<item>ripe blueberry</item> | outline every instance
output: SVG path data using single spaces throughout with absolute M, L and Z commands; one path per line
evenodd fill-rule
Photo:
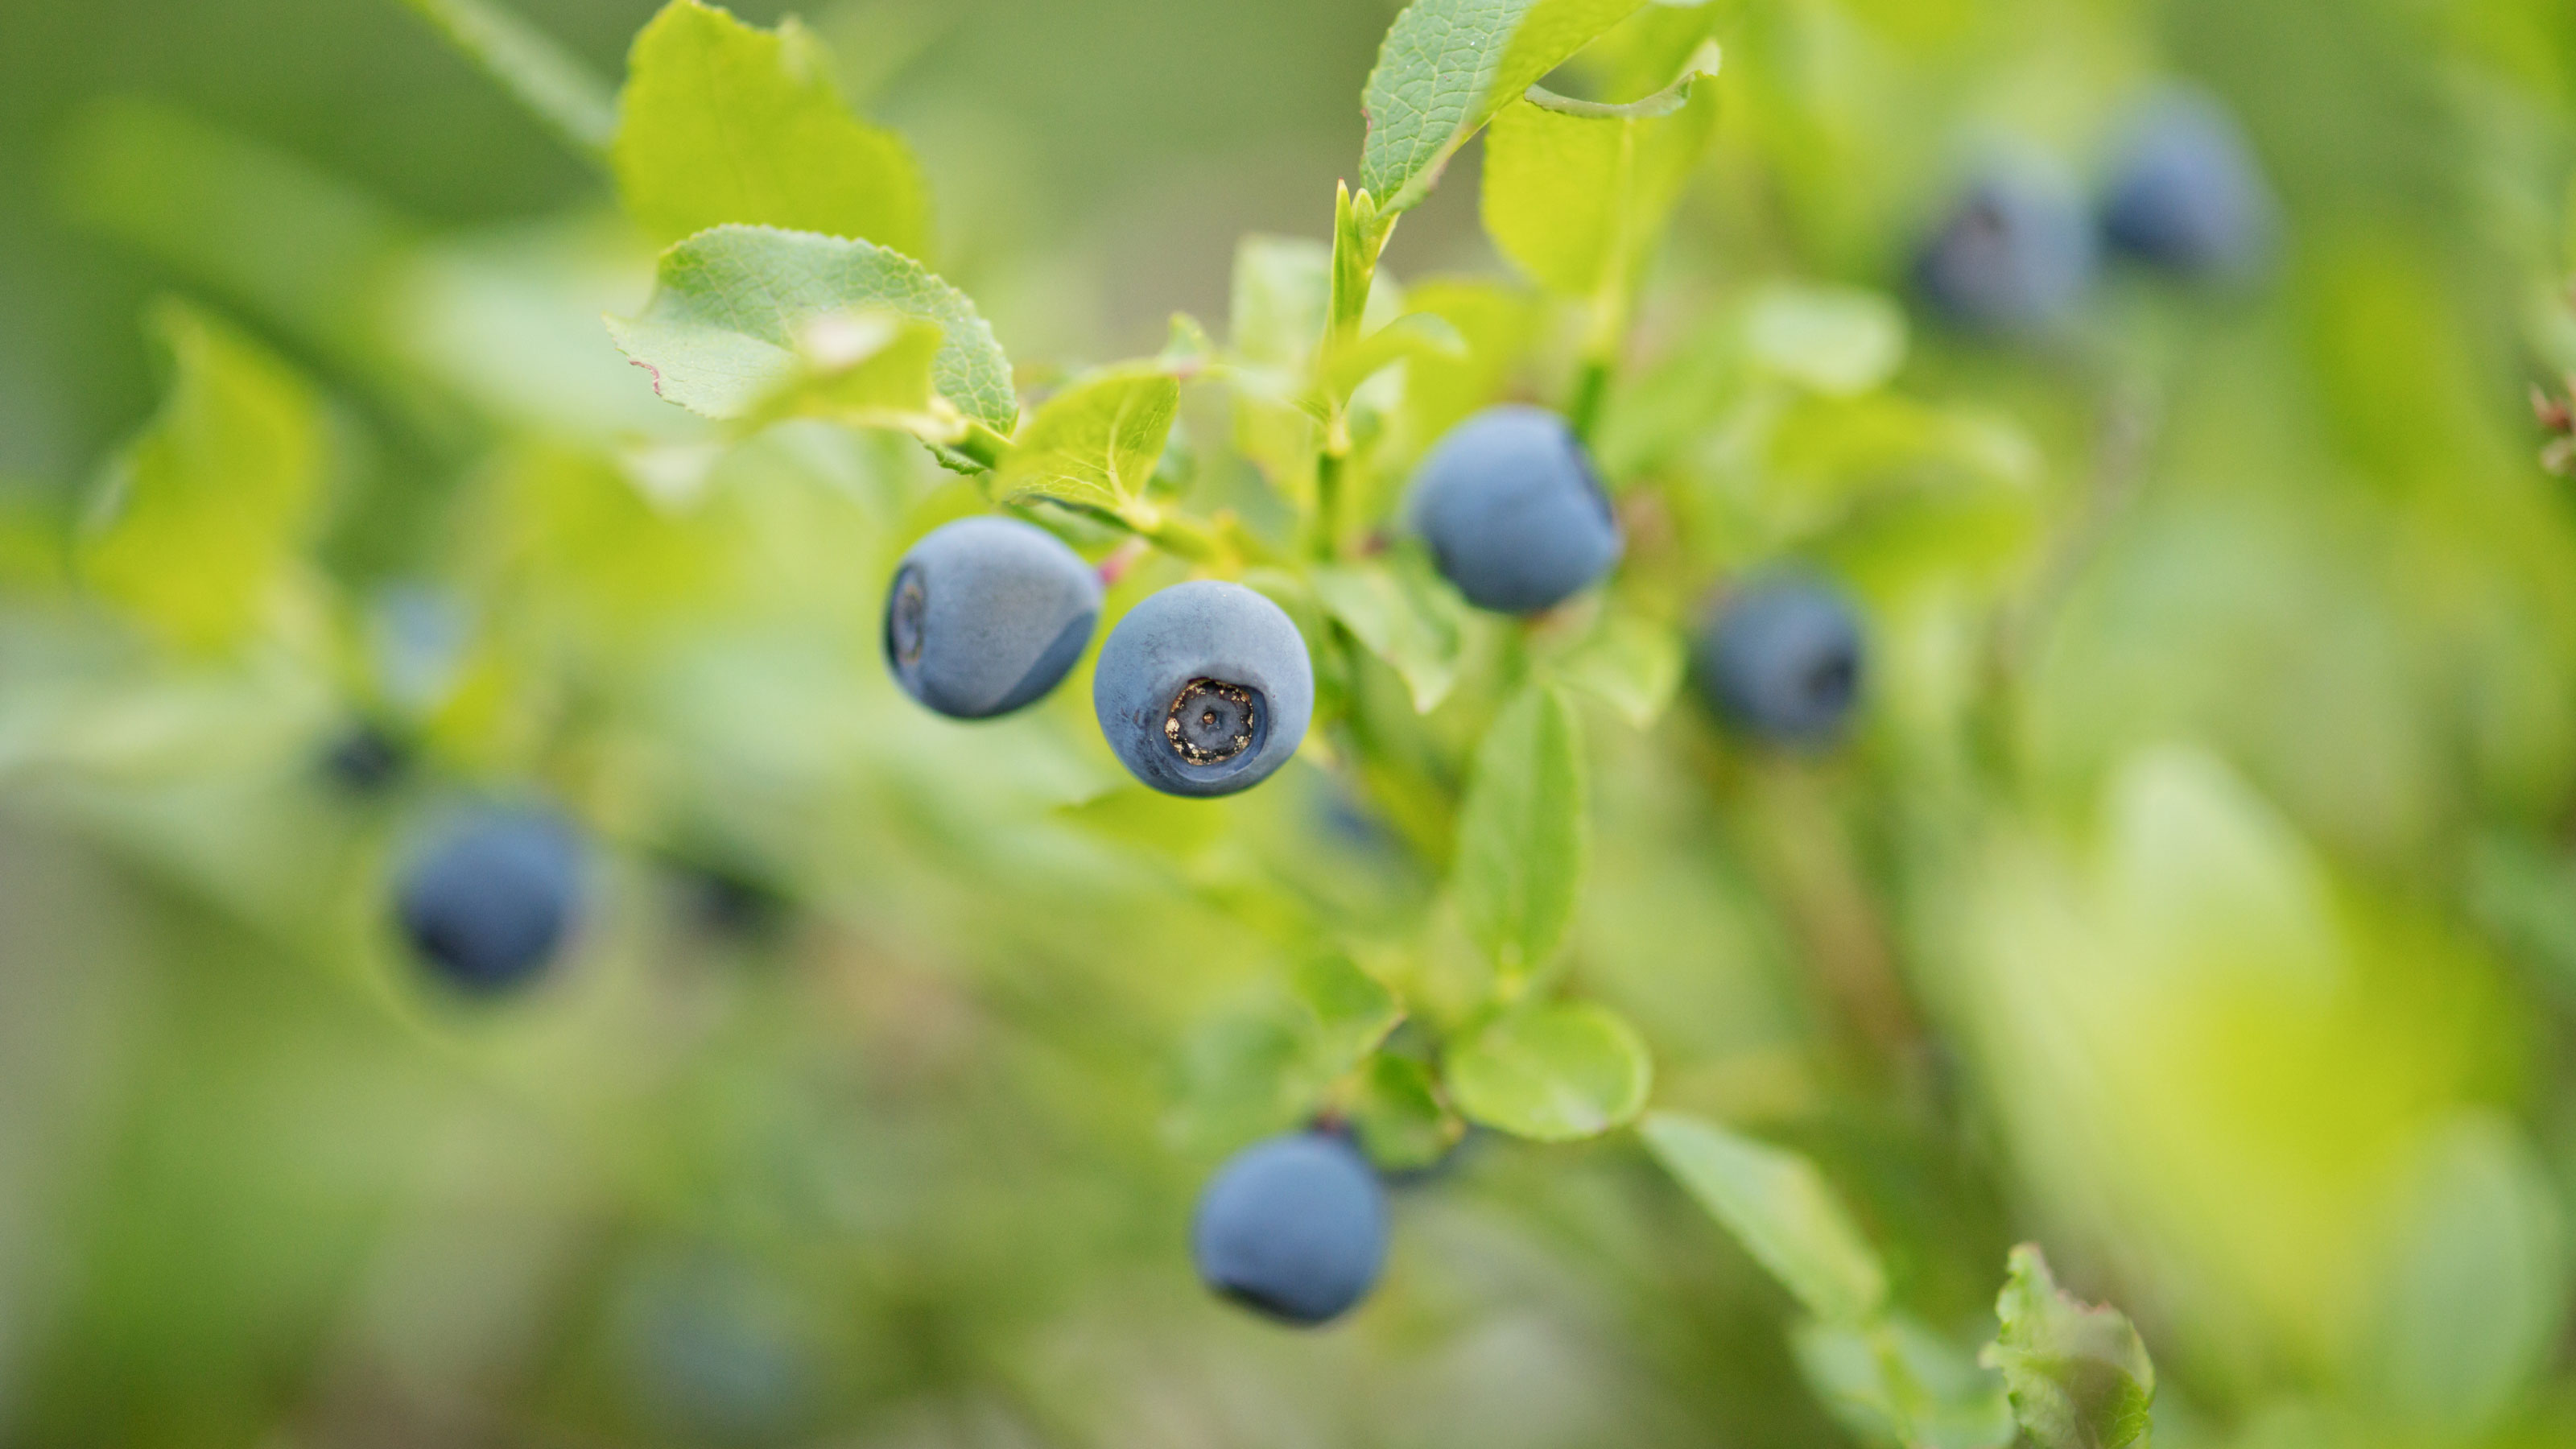
M 400 883 L 396 910 L 401 928 L 426 965 L 454 985 L 475 993 L 497 993 L 528 981 L 552 958 L 575 922 L 581 891 L 581 851 L 568 824 L 551 815 L 515 810 L 489 810 L 451 824 L 411 861 Z
M 369 721 L 353 725 L 329 744 L 322 763 L 330 777 L 353 794 L 368 795 L 383 790 L 402 775 L 409 763 L 408 750 L 398 739 Z
M 2090 289 L 2099 263 L 2094 230 L 2075 188 L 2041 167 L 1995 167 L 1974 180 L 1915 260 L 1916 289 L 1933 308 L 1963 327 L 1996 334 L 2046 331 L 2069 316 Z
M 1268 777 L 1297 750 L 1310 721 L 1314 680 L 1305 641 L 1287 615 L 1258 592 L 1230 582 L 1196 581 L 1168 588 L 1138 603 L 1113 629 L 1097 661 L 1094 683 L 1095 714 L 1112 749 L 1137 778 L 1158 791 L 1185 796 L 1219 796 L 1244 790 Z
M 2174 91 L 2147 101 L 2130 120 L 2102 206 L 2101 233 L 2114 250 L 2185 276 L 2239 282 L 2260 272 L 2269 257 L 2277 225 L 2273 199 L 2242 132 L 2214 99 L 2195 92 Z
M 1724 719 L 1753 735 L 1780 744 L 1814 746 L 1840 733 L 1857 700 L 1863 680 L 1865 652 L 1859 621 L 1842 593 L 1811 579 L 1784 578 L 1756 584 L 1722 603 L 1703 628 L 1693 650 L 1693 673 L 1702 693 Z
M 1414 480 L 1410 505 L 1412 525 L 1431 550 L 1440 571 L 1477 607 L 1499 612 L 1533 613 L 1553 606 L 1603 577 L 1622 554 L 1622 533 L 1585 450 L 1563 418 L 1539 408 L 1501 404 L 1473 415 L 1447 433 L 1423 460 Z
M 1192 1229 L 1192 1256 L 1202 1280 L 1213 1290 L 1281 1321 L 1316 1326 L 1340 1315 L 1363 1299 L 1379 1277 L 1386 1253 L 1387 1229 L 1383 1192 L 1373 1170 L 1354 1147 L 1339 1136 L 1300 1131 L 1246 1147 L 1224 1164 L 1202 1191 Z
M 1051 690 L 1080 658 L 1097 620 L 1103 590 L 1096 572 L 1060 540 L 1036 526 L 1010 518 L 982 516 L 951 521 L 922 538 L 904 555 L 890 587 L 884 618 L 884 652 L 895 679 L 917 701 L 941 714 L 964 719 L 988 718 L 1025 707 Z

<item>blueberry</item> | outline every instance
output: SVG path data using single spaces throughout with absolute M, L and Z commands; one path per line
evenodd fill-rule
M 1440 571 L 1477 607 L 1499 612 L 1528 614 L 1551 607 L 1602 578 L 1622 555 L 1622 532 L 1584 448 L 1563 419 L 1540 408 L 1501 404 L 1473 415 L 1448 432 L 1423 460 L 1412 485 L 1411 524 L 1429 547 Z
M 474 993 L 497 993 L 527 982 L 554 956 L 575 923 L 581 891 L 581 852 L 569 824 L 551 815 L 530 811 L 494 809 L 449 824 L 411 861 L 398 888 L 397 915 L 402 929 L 426 965 L 450 983 Z
M 2277 224 L 2273 199 L 2242 132 L 2215 99 L 2195 92 L 2173 91 L 2144 103 L 2128 123 L 2101 210 L 2103 238 L 2117 251 L 2183 276 L 2239 282 L 2260 273 L 2269 257 Z
M 2033 333 L 2053 328 L 2071 315 L 2091 287 L 2098 265 L 2097 243 L 2088 211 L 2074 188 L 2052 172 L 2036 165 L 1996 166 L 1974 180 L 1916 258 L 1915 281 L 1921 296 L 1937 311 L 1964 328 L 1995 333 Z
M 1098 721 L 1113 750 L 1139 780 L 1162 792 L 1188 796 L 1230 795 L 1263 781 L 1295 753 L 1308 727 L 1314 692 L 1311 664 L 1304 640 L 1287 615 L 1260 594 L 1232 582 L 1196 581 L 1168 588 L 1139 603 L 1114 627 L 1097 661 L 1093 692 Z
M 1080 658 L 1097 620 L 1103 590 L 1096 572 L 1059 539 L 1034 525 L 1003 517 L 983 516 L 951 521 L 921 539 L 903 557 L 889 590 L 884 621 L 884 652 L 895 679 L 916 701 L 951 718 L 976 719 L 1005 714 L 1030 704 L 1051 690 Z
M 373 723 L 362 722 L 352 726 L 331 743 L 324 753 L 322 765 L 330 777 L 353 794 L 370 795 L 385 789 L 403 774 L 409 763 L 409 752 L 401 742 Z
M 1338 1136 L 1303 1131 L 1273 1138 L 1244 1149 L 1223 1165 L 1201 1193 L 1192 1230 L 1192 1253 L 1200 1277 L 1213 1290 L 1281 1321 L 1317 1326 L 1340 1315 L 1363 1299 L 1378 1279 L 1386 1254 L 1387 1226 L 1382 1189 L 1371 1167 L 1350 1143 Z
M 1858 698 L 1864 675 L 1865 649 L 1858 617 L 1841 592 L 1810 578 L 1782 578 L 1756 584 L 1722 603 L 1703 629 L 1693 649 L 1693 673 L 1702 693 L 1724 719 L 1755 736 L 1780 744 L 1815 745 L 1839 735 Z

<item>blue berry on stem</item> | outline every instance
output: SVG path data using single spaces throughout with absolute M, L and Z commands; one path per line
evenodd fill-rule
M 882 636 L 887 663 L 897 681 L 919 704 L 961 720 L 987 718 L 1018 710 L 1047 694 L 1079 660 L 1097 621 L 1103 591 L 1097 573 L 1063 542 L 1033 524 L 994 515 L 954 520 L 923 537 L 903 556 L 889 589 Z
M 1563 418 L 1542 408 L 1501 404 L 1473 415 L 1448 432 L 1425 457 L 1412 484 L 1410 511 L 1413 530 L 1427 543 L 1441 573 L 1475 606 L 1496 612 L 1527 614 L 1550 608 L 1604 577 L 1621 556 L 1623 541 L 1618 522 L 1584 447 Z
M 1965 329 L 1999 334 L 2034 333 L 2055 328 L 2071 316 L 2089 292 L 2098 270 L 2098 247 L 2088 210 L 2074 187 L 2042 166 L 1996 166 L 1973 180 L 1916 258 L 1915 281 L 1918 292 L 1933 309 Z
M 497 994 L 530 981 L 552 960 L 571 931 L 580 910 L 582 859 L 572 827 L 553 815 L 521 810 L 486 810 L 448 825 L 410 862 L 401 879 L 396 904 L 399 926 L 426 967 L 450 984 L 476 994 Z
M 1112 750 L 1141 782 L 1164 793 L 1201 797 L 1233 794 L 1265 780 L 1294 754 L 1306 733 L 1313 705 L 1313 674 L 1305 641 L 1287 615 L 1263 595 L 1235 583 L 1197 580 L 1166 589 L 1137 604 L 1112 630 L 1095 667 L 1094 698 L 1097 719 Z
M 1723 601 L 1704 626 L 1693 648 L 1693 674 L 1704 696 L 1724 720 L 1751 735 L 1778 744 L 1809 747 L 1829 742 L 1843 733 L 1864 684 L 1866 652 L 1859 619 L 1843 593 L 1814 579 L 1791 577 L 1760 582 Z
M 2271 256 L 2278 224 L 2274 200 L 2241 130 L 2219 102 L 2195 91 L 2170 91 L 2145 102 L 2129 120 L 2102 204 L 2101 229 L 2107 244 L 2122 254 L 2186 277 L 2227 282 L 2245 281 L 2261 272 Z
M 1245 1149 L 1225 1163 L 1202 1191 L 1192 1229 L 1192 1256 L 1202 1280 L 1214 1291 L 1276 1319 L 1301 1326 L 1319 1325 L 1339 1316 L 1360 1302 L 1377 1282 L 1386 1256 L 1387 1226 L 1383 1190 L 1371 1166 L 1347 1139 L 1317 1131 L 1278 1136 Z

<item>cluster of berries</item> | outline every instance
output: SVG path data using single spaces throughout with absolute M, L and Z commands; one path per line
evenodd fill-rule
M 1142 783 L 1176 795 L 1217 796 L 1248 788 L 1272 774 L 1299 746 L 1311 714 L 1314 680 L 1305 642 L 1285 612 L 1243 585 L 1199 580 L 1157 592 L 1123 617 L 1103 646 L 1094 676 L 1094 711 L 1110 747 Z M 1025 521 L 985 516 L 951 522 L 923 538 L 900 562 L 886 604 L 884 647 L 893 676 L 917 702 L 956 719 L 1006 714 L 1044 697 L 1080 659 L 1102 606 L 1098 573 L 1056 537 Z M 1455 427 L 1426 456 L 1411 490 L 1408 518 L 1442 573 L 1475 607 L 1527 615 L 1551 608 L 1602 579 L 1623 553 L 1621 525 L 1582 445 L 1560 416 L 1532 406 L 1492 406 Z M 1697 674 L 1714 705 L 1730 719 L 1767 738 L 1808 743 L 1836 734 L 1857 694 L 1861 646 L 1856 618 L 1837 593 L 1807 580 L 1781 579 L 1742 592 L 1711 617 L 1699 640 Z
M 2188 279 L 2238 286 L 2260 275 L 2270 262 L 2279 226 L 2276 204 L 2241 131 L 2219 103 L 2200 93 L 2176 90 L 2159 95 L 2139 108 L 2125 128 L 2100 194 L 2092 198 L 2049 166 L 2025 159 L 1996 163 L 1974 179 L 1916 258 L 1916 288 L 1934 309 L 1963 327 L 1995 333 L 2041 333 L 2064 322 L 2090 293 L 2105 250 Z
M 1277 604 L 1239 583 L 1195 580 L 1159 591 L 1125 614 L 1103 645 L 1094 673 L 1094 714 L 1114 752 L 1140 781 L 1165 793 L 1209 798 L 1245 790 L 1272 775 L 1300 747 L 1311 717 L 1315 681 L 1305 639 Z M 951 718 L 984 719 L 1017 711 L 1050 693 L 1086 652 L 1105 592 L 1099 573 L 1052 533 L 1017 519 L 981 515 L 945 524 L 918 541 L 897 565 L 884 612 L 883 647 L 892 676 L 915 701 Z M 1460 424 L 1427 455 L 1411 492 L 1410 520 L 1443 573 L 1475 606 L 1518 615 L 1546 610 L 1601 580 L 1623 552 L 1620 525 L 1585 451 L 1561 417 L 1531 406 L 1494 406 Z M 583 856 L 571 825 L 542 811 L 495 810 L 455 819 L 410 862 L 397 897 L 397 918 L 419 955 L 452 983 L 481 994 L 502 991 L 534 976 L 557 951 L 578 917 Z M 1856 615 L 1838 592 L 1805 578 L 1779 578 L 1737 591 L 1710 614 L 1694 648 L 1694 678 L 1719 714 L 1756 736 L 1793 746 L 1827 741 L 1839 734 L 1859 692 L 1862 644 Z

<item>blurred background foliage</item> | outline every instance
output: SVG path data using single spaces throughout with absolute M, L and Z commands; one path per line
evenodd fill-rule
M 717 452 L 624 367 L 595 319 L 641 306 L 651 259 L 592 174 L 392 0 L 9 0 L 0 28 L 0 1174 L 0 1425 L 20 1444 L 1809 1445 L 1850 1438 L 1792 1364 L 1785 1296 L 1623 1137 L 1552 1149 L 1481 1134 L 1397 1199 L 1394 1270 L 1351 1326 L 1298 1338 L 1209 1303 L 1184 1260 L 1190 1192 L 1219 1155 L 1304 1109 L 1278 980 L 1329 937 L 1434 1015 L 1480 967 L 1422 914 L 1447 825 L 1318 766 L 1219 806 L 1146 802 L 1117 783 L 1077 686 L 1018 719 L 964 728 L 911 707 L 874 649 L 886 569 L 911 538 L 981 502 L 907 444 L 792 423 Z M 1658 1058 L 1657 1098 L 1800 1147 L 1849 1197 L 1915 1320 L 1982 1337 L 2007 1244 L 2041 1239 L 2072 1286 L 2130 1311 L 2163 1369 L 2157 1435 L 2171 1446 L 2536 1446 L 2576 1441 L 2567 1305 L 2576 1144 L 2576 524 L 2524 395 L 2576 367 L 2576 12 L 2557 0 L 1711 0 L 1725 54 L 1716 145 L 1687 188 L 1602 429 L 1644 591 L 1677 617 L 1711 584 L 1790 559 L 1837 572 L 1865 601 L 1876 670 L 1863 731 L 1831 757 L 1767 756 L 1678 707 L 1642 731 L 1603 711 L 1591 732 L 1595 855 L 1566 976 L 1640 1025 Z M 845 0 L 810 12 L 856 104 L 913 140 L 934 190 L 932 264 L 975 297 L 1034 385 L 1159 343 L 1173 308 L 1224 320 L 1240 234 L 1321 237 L 1361 133 L 1355 98 L 1393 7 L 1378 0 L 1231 7 L 1160 0 Z M 2126 106 L 2176 76 L 2223 96 L 2247 128 L 2287 214 L 2283 257 L 2259 286 L 2210 296 L 2114 270 L 2070 334 L 1997 345 L 1898 312 L 1912 252 L 1979 157 L 2009 145 L 2092 175 Z M 441 814 L 490 795 L 561 800 L 592 828 L 597 891 L 576 958 L 528 999 L 461 1005 L 422 980 L 386 925 L 385 876 Z M 1473 149 L 1387 253 L 1404 279 L 1504 271 L 1478 229 Z M 649 0 L 526 0 L 527 18 L 611 76 Z M 100 492 L 216 466 L 253 488 L 85 533 Z M 1261 520 L 1261 482 L 1196 403 L 1197 493 Z M 1660 39 L 1640 26 L 1577 60 L 1567 84 L 1616 88 Z M 411 759 L 390 787 L 352 789 L 346 758 L 363 726 Z M 1553 397 L 1542 360 L 1462 387 Z M 1112 614 L 1180 572 L 1148 562 L 1112 591 Z M 1456 729 L 1431 715 L 1420 769 L 1453 769 Z M 1379 668 L 1327 687 L 1399 697 Z

